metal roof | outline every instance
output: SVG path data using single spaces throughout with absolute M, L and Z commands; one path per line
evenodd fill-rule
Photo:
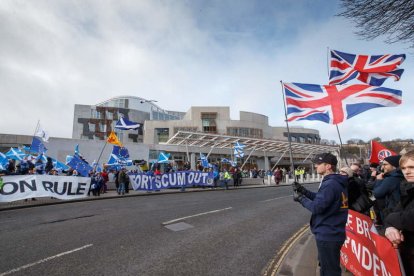
M 218 149 L 226 148 L 228 149 L 232 149 L 234 143 L 238 142 L 245 145 L 244 151 L 245 150 L 264 151 L 268 153 L 270 152 L 275 153 L 283 153 L 289 150 L 289 142 L 285 141 L 268 139 L 262 139 L 243 137 L 229 136 L 196 132 L 179 131 L 165 143 L 161 143 L 159 144 L 201 147 L 212 147 Z M 306 154 L 326 152 L 334 152 L 339 150 L 339 146 L 291 142 L 293 154 Z

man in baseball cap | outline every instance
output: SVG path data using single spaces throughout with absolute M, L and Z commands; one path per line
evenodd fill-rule
M 312 159 L 318 174 L 324 176 L 317 193 L 308 190 L 297 182 L 293 183 L 294 194 L 293 198 L 312 213 L 310 224 L 312 232 L 315 236 L 318 252 L 318 256 L 320 264 L 321 275 L 341 275 L 340 260 L 340 250 L 345 239 L 345 225 L 347 221 L 348 211 L 348 199 L 347 186 L 348 176 L 335 173 L 338 162 L 337 157 L 330 153 L 322 153 L 317 155 Z

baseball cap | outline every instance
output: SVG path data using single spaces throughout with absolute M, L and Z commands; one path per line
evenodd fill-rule
M 313 163 L 318 164 L 324 163 L 329 164 L 336 166 L 338 162 L 337 157 L 330 153 L 323 153 L 315 155 L 313 159 L 312 160 Z

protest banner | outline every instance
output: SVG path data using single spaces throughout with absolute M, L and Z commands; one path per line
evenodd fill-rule
M 346 227 L 347 236 L 341 250 L 341 263 L 354 275 L 360 276 L 377 275 L 397 276 L 401 274 L 397 253 L 390 242 L 384 237 L 378 234 L 372 221 L 369 217 L 349 209 L 348 215 L 348 219 Z
M 171 188 L 176 188 L 184 186 L 211 186 L 213 183 L 213 174 L 208 172 L 192 171 L 183 171 L 181 172 L 167 173 L 160 175 L 149 175 L 142 173 L 129 174 L 130 183 L 131 183 L 134 190 L 155 190 Z
M 13 176 L 2 176 L 3 185 L 0 188 L 0 202 L 10 202 L 29 198 L 42 197 L 53 197 L 59 199 L 67 200 L 86 197 L 90 186 L 91 179 L 86 177 L 63 176 L 45 175 L 17 175 Z

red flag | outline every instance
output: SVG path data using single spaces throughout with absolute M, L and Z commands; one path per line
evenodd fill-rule
M 384 160 L 384 158 L 388 157 L 389 156 L 397 155 L 398 154 L 388 149 L 377 141 L 371 140 L 371 150 L 370 163 L 376 163 L 378 164 Z

